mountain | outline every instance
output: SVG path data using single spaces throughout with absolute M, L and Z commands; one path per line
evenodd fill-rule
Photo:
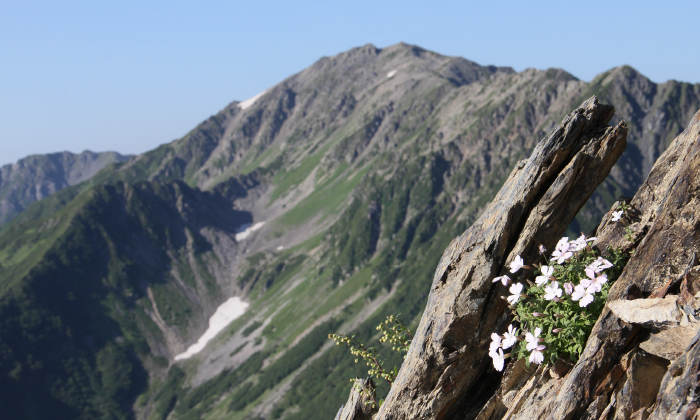
M 537 142 L 559 126 L 561 119 L 593 94 L 617 108 L 613 123 L 625 118 L 628 126 L 628 150 L 583 210 L 571 229 L 591 229 L 619 194 L 634 194 L 654 161 L 700 107 L 700 86 L 672 81 L 656 85 L 629 67 L 614 68 L 586 84 L 561 69 L 513 71 L 509 68 L 482 66 L 459 57 L 447 57 L 410 45 L 400 44 L 382 49 L 369 45 L 321 60 L 248 101 L 233 102 L 180 139 L 129 160 L 108 166 L 86 182 L 70 186 L 29 206 L 0 231 L 0 377 L 0 416 L 9 418 L 268 419 L 323 419 L 332 417 L 349 394 L 348 378 L 365 374 L 344 348 L 333 347 L 326 334 L 340 330 L 377 345 L 376 326 L 387 314 L 400 314 L 404 323 L 416 325 L 424 309 L 432 275 L 444 248 L 479 217 L 519 160 L 527 157 Z M 250 306 L 192 358 L 174 360 L 203 335 L 216 309 L 234 295 Z M 387 363 L 399 364 L 401 359 L 389 357 Z
M 124 156 L 114 152 L 95 153 L 90 151 L 85 151 L 79 154 L 66 152 L 43 155 L 33 155 L 20 160 L 13 164 L 8 164 L 0 167 L 0 226 L 8 222 L 33 202 L 38 201 L 60 190 L 87 180 L 109 164 L 127 161 L 131 156 Z

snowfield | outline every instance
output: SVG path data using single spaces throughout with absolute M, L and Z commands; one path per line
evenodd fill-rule
M 258 99 L 268 91 L 266 90 L 248 99 L 243 101 L 238 104 L 241 109 L 244 110 L 246 109 L 255 103 L 257 99 Z
M 235 235 L 235 240 L 239 242 L 240 241 L 248 237 L 251 233 L 260 229 L 265 223 L 266 222 L 258 222 L 242 231 L 243 232 L 237 233 Z
M 232 297 L 219 306 L 213 315 L 209 318 L 209 327 L 196 343 L 192 345 L 184 352 L 175 356 L 174 361 L 187 359 L 201 351 L 210 340 L 212 339 L 231 322 L 242 315 L 250 304 L 243 301 L 238 297 Z

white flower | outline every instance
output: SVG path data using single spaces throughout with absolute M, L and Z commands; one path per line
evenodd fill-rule
M 504 335 L 502 346 L 505 349 L 512 347 L 517 341 L 518 330 L 511 324 L 508 328 L 507 332 Z
M 545 292 L 544 297 L 547 300 L 552 300 L 562 295 L 562 289 L 559 288 L 558 283 L 559 282 L 554 281 L 545 288 Z
M 576 286 L 572 295 L 572 299 L 579 302 L 580 307 L 587 307 L 594 299 L 593 293 L 589 293 L 595 290 L 591 288 L 586 286 L 585 287 L 583 283 L 587 281 L 585 278 L 580 284 Z M 589 285 L 592 282 L 588 281 Z
M 581 284 L 587 283 L 583 286 L 592 290 L 588 293 L 600 292 L 603 284 L 607 283 L 607 275 L 603 274 L 596 276 L 596 273 L 591 269 L 587 267 L 585 270 L 586 274 L 590 278 L 590 282 L 588 279 L 582 279 Z
M 613 216 L 611 220 L 614 222 L 616 222 L 620 220 L 623 214 L 623 211 L 621 210 L 619 211 L 617 211 L 613 212 Z
M 555 247 L 555 249 L 558 249 L 562 247 L 570 245 L 569 244 L 569 238 L 567 237 L 562 237 Z
M 502 275 L 504 276 L 497 277 L 493 279 L 493 283 L 495 283 L 499 281 L 501 281 L 504 286 L 508 286 L 506 285 L 510 284 L 511 280 L 508 275 Z
M 519 255 L 515 257 L 515 259 L 511 262 L 510 267 L 510 272 L 513 273 L 517 272 L 518 270 L 524 266 L 524 260 Z
M 557 264 L 561 264 L 573 255 L 573 252 L 570 251 L 570 245 L 568 241 L 568 237 L 563 237 L 558 243 L 555 250 L 552 254 L 552 257 L 557 259 Z
M 546 265 L 541 267 L 541 271 L 542 275 L 536 277 L 535 282 L 538 286 L 542 286 L 542 285 L 547 283 L 549 279 L 552 275 L 554 270 L 554 267 L 546 266 Z
M 519 299 L 520 298 L 520 294 L 523 288 L 523 284 L 521 283 L 517 283 L 510 286 L 509 290 L 512 295 L 507 298 L 507 301 L 512 305 L 516 303 Z
M 492 357 L 493 364 L 495 369 L 499 371 L 502 371 L 504 366 L 504 359 L 505 359 L 504 355 L 503 350 L 499 348 L 497 352 L 493 352 L 489 353 L 489 356 Z
M 576 252 L 584 249 L 587 247 L 587 243 L 590 242 L 597 240 L 598 239 L 594 237 L 588 238 L 586 238 L 585 235 L 582 235 L 574 241 L 570 242 L 570 244 L 572 247 L 572 251 Z
M 501 336 L 495 333 L 492 333 L 491 336 L 492 342 L 490 343 L 490 347 L 489 352 L 490 354 L 495 352 L 495 351 L 502 346 Z
M 538 347 L 538 338 L 542 330 L 538 327 L 536 327 L 534 334 L 534 336 L 532 333 L 528 332 L 525 339 L 527 343 L 526 349 L 530 351 Z
M 537 347 L 533 348 L 529 358 L 530 363 L 539 364 L 541 364 L 544 360 L 544 356 L 542 352 L 541 351 L 547 348 L 543 345 L 538 345 Z
M 539 245 L 539 253 L 540 255 L 544 255 L 546 253 L 546 249 L 543 245 Z
M 585 248 L 587 244 L 586 245 L 586 240 L 585 235 L 581 235 L 578 239 L 575 240 L 570 242 L 570 246 L 572 247 L 572 251 L 576 252 L 581 250 Z
M 595 261 L 593 261 L 590 265 L 586 267 L 586 269 L 590 269 L 594 271 L 596 273 L 598 273 L 604 270 L 613 266 L 611 262 L 606 259 L 602 257 L 598 257 Z

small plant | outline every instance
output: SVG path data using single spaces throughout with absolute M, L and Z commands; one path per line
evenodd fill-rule
M 380 356 L 376 349 L 372 347 L 367 347 L 353 336 L 347 336 L 343 334 L 334 333 L 328 335 L 328 339 L 333 339 L 337 345 L 344 344 L 348 345 L 352 354 L 356 357 L 355 363 L 359 363 L 361 359 L 367 364 L 369 376 L 386 381 L 391 388 L 399 369 L 395 366 L 390 370 L 385 369 L 383 365 L 384 361 Z M 392 344 L 392 350 L 404 353 L 404 359 L 413 338 L 413 332 L 402 323 L 399 320 L 397 316 L 392 315 L 387 317 L 385 321 L 375 328 L 383 333 L 379 341 L 383 343 L 387 342 Z M 369 387 L 362 387 L 360 383 L 357 379 L 350 379 L 353 385 L 358 392 L 367 399 L 367 403 L 376 408 L 382 404 L 382 399 L 377 403 L 375 391 Z
M 526 363 L 544 364 L 553 363 L 559 358 L 574 361 L 580 357 L 588 337 L 605 304 L 609 289 L 625 266 L 628 256 L 619 249 L 608 249 L 606 259 L 590 246 L 597 238 L 587 238 L 583 235 L 574 241 L 565 236 L 559 241 L 549 260 L 546 256 L 546 249 L 540 244 L 540 254 L 546 264 L 528 266 L 519 255 L 510 265 L 510 272 L 515 273 L 522 269 L 536 270 L 535 283 L 527 279 L 528 287 L 521 283 L 512 284 L 509 289 L 511 295 L 503 298 L 508 301 L 510 310 L 519 328 L 511 324 L 503 336 L 493 333 L 489 353 L 497 370 L 503 370 L 505 358 L 512 356 L 517 359 L 528 357 Z M 512 279 L 507 275 L 494 278 L 493 282 L 501 281 L 505 285 L 509 285 Z M 513 348 L 508 355 L 503 350 Z
M 627 216 L 632 206 L 624 201 L 616 207 L 616 211 L 613 212 L 613 216 L 611 220 L 611 221 L 615 222 L 619 221 L 622 217 Z

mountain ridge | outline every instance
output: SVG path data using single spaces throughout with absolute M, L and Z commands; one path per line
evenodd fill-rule
M 61 152 L 43 155 L 31 155 L 11 164 L 7 164 L 0 167 L 0 226 L 8 222 L 33 202 L 38 201 L 62 189 L 88 180 L 105 167 L 113 163 L 123 162 L 129 159 L 131 155 L 122 155 L 116 152 L 104 152 L 96 153 L 86 150 L 79 154 L 67 152 Z
M 66 410 L 84 411 L 86 418 L 324 418 L 335 413 L 347 395 L 347 377 L 363 374 L 351 359 L 325 341 L 329 329 L 356 331 L 362 339 L 373 340 L 373 328 L 387 313 L 403 313 L 407 324 L 420 318 L 428 292 L 428 282 L 446 245 L 478 218 L 513 168 L 585 95 L 597 94 L 620 109 L 613 122 L 624 118 L 628 123 L 630 145 L 637 145 L 626 165 L 614 170 L 581 213 L 578 229 L 589 229 L 622 191 L 637 190 L 648 154 L 666 148 L 666 140 L 700 107 L 700 86 L 670 82 L 660 87 L 638 77 L 631 88 L 625 81 L 625 70 L 612 70 L 586 84 L 560 69 L 515 71 L 509 68 L 483 67 L 464 59 L 444 56 L 406 44 L 381 49 L 366 45 L 320 61 L 269 90 L 243 110 L 236 100 L 176 141 L 96 173 L 91 182 L 72 186 L 31 205 L 0 231 L 0 274 L 6 288 L 31 288 L 26 279 L 39 266 L 48 273 L 60 273 L 56 265 L 43 261 L 48 252 L 62 257 L 63 271 L 79 270 L 68 249 L 77 255 L 101 253 L 91 279 L 94 296 L 82 296 L 81 307 L 89 318 L 92 308 L 114 308 L 94 315 L 111 327 L 112 337 L 73 325 L 68 295 L 49 311 L 50 319 L 80 333 L 68 339 L 63 327 L 47 325 L 48 336 L 63 336 L 58 345 L 75 341 L 76 353 L 64 352 L 60 363 L 82 369 L 67 369 L 79 388 L 59 378 L 43 385 L 33 381 L 37 394 L 15 373 L 36 367 L 33 378 L 54 356 L 32 349 L 30 361 L 20 350 L 40 348 L 42 334 L 29 335 L 8 326 L 0 331 L 0 342 L 17 343 L 9 355 L 0 357 L 0 381 L 10 395 L 14 389 L 26 389 Z M 215 308 L 233 294 L 244 298 L 252 306 L 190 360 L 173 363 L 172 357 L 197 340 Z M 130 360 L 134 376 L 115 390 L 98 383 L 118 371 L 108 360 Z M 0 293 L 0 316 L 18 305 L 37 308 L 23 293 Z M 246 238 L 236 239 L 236 230 L 245 224 L 264 223 Z M 77 226 L 91 233 L 78 235 Z

